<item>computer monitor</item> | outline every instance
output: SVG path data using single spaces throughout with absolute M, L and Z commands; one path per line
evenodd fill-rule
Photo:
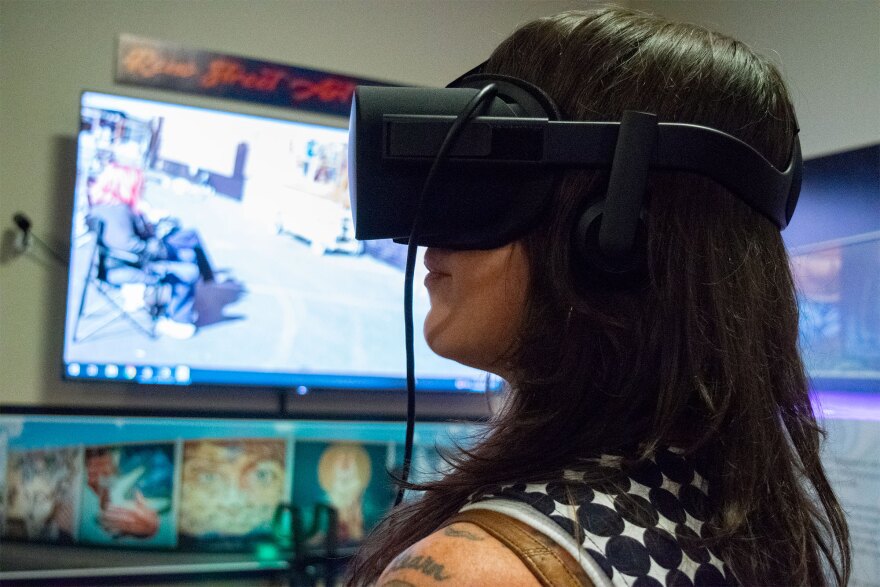
M 90 546 L 96 548 L 120 547 L 154 551 L 257 552 L 261 544 L 276 544 L 284 530 L 277 527 L 279 511 L 298 510 L 306 534 L 301 537 L 305 544 L 320 545 L 330 530 L 315 523 L 316 505 L 336 510 L 335 543 L 342 548 L 356 546 L 391 508 L 397 490 L 390 474 L 402 468 L 403 422 L 281 419 L 243 415 L 218 417 L 204 414 L 148 415 L 117 411 L 85 410 L 19 409 L 4 407 L 0 416 L 0 529 L 3 540 Z M 466 444 L 479 425 L 471 423 L 420 422 L 415 431 L 414 480 L 425 481 L 443 473 L 445 465 L 439 450 L 456 450 L 456 442 Z
M 405 247 L 388 241 L 362 243 L 354 240 L 347 184 L 347 129 L 93 92 L 84 92 L 81 101 L 64 348 L 64 371 L 67 379 L 101 379 L 163 385 L 220 384 L 299 389 L 405 389 L 403 302 Z M 418 335 L 415 350 L 419 391 L 477 392 L 501 386 L 499 380 L 435 355 Z M 429 307 L 424 286 L 417 285 L 414 300 L 415 321 L 420 324 Z M 416 284 L 427 270 L 417 263 Z
M 805 161 L 801 197 L 792 224 L 782 233 L 791 254 L 793 273 L 797 288 L 801 350 L 814 390 L 880 392 L 880 248 L 880 144 Z
M 793 251 L 792 266 L 797 285 L 801 351 L 810 376 L 821 389 L 856 389 L 866 391 L 880 391 L 880 231 L 804 246 Z

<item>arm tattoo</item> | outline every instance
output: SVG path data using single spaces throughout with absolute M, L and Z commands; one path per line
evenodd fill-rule
M 485 539 L 482 537 L 465 530 L 460 530 L 456 529 L 452 526 L 447 526 L 444 530 L 444 535 L 451 537 L 458 538 L 464 538 L 468 540 L 475 541 L 481 541 Z
M 403 555 L 394 561 L 389 568 L 393 571 L 405 569 L 411 569 L 416 570 L 425 575 L 438 581 L 442 581 L 450 578 L 451 576 L 444 573 L 445 567 L 437 562 L 429 556 L 415 556 Z
M 415 585 L 409 582 L 396 579 L 392 579 L 382 584 L 381 587 L 416 587 Z

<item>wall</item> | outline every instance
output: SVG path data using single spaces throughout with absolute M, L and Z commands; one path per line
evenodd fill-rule
M 0 263 L 0 403 L 206 407 L 274 410 L 276 398 L 270 394 L 254 394 L 234 389 L 149 393 L 108 384 L 63 383 L 59 379 L 66 272 L 37 250 L 25 256 L 15 255 L 10 245 L 14 235 L 9 218 L 19 210 L 31 216 L 37 236 L 63 249 L 68 236 L 79 93 L 84 88 L 216 107 L 219 101 L 113 85 L 112 81 L 116 35 L 126 32 L 207 49 L 412 84 L 438 85 L 484 59 L 494 45 L 522 21 L 587 2 L 508 0 L 454 0 L 434 1 L 370 0 L 280 1 L 208 0 L 80 1 L 0 0 Z M 875 1 L 821 2 L 790 0 L 770 3 L 748 0 L 737 2 L 625 2 L 680 19 L 701 22 L 735 35 L 761 50 L 778 52 L 792 86 L 800 118 L 805 156 L 818 155 L 878 141 L 880 129 L 876 105 L 880 102 L 879 4 Z M 277 114 L 279 110 L 231 102 L 228 107 L 246 113 Z
M 880 2 L 872 0 L 838 2 L 827 0 L 744 1 L 704 0 L 697 2 L 674 0 L 634 0 L 628 3 L 631 7 L 656 12 L 672 19 L 697 23 L 733 36 L 780 64 L 794 102 L 800 125 L 803 156 L 810 158 L 877 143 L 880 138 L 880 49 Z

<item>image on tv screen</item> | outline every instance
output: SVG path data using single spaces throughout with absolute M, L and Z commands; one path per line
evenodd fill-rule
M 403 310 L 404 246 L 388 241 L 355 241 L 348 193 L 347 130 L 85 91 L 81 104 L 64 351 L 65 373 L 68 378 L 107 379 L 156 384 L 238 384 L 276 387 L 375 388 L 401 389 L 406 385 Z M 416 335 L 416 367 L 420 390 L 481 391 L 487 387 L 485 374 L 439 357 Z M 420 325 L 429 307 L 422 263 L 416 263 L 415 323 Z
M 313 525 L 311 506 L 317 503 L 326 503 L 337 510 L 336 536 L 340 544 L 345 545 L 360 542 L 366 534 L 389 510 L 394 499 L 394 493 L 386 471 L 394 467 L 394 446 L 387 443 L 376 443 L 309 441 L 297 441 L 295 445 L 295 470 L 292 501 L 302 507 L 304 523 L 307 527 Z M 319 545 L 325 537 L 319 533 L 309 539 L 312 544 Z
M 79 539 L 84 543 L 122 545 L 146 545 L 158 547 L 173 547 L 176 543 L 174 523 L 174 490 L 176 453 L 174 443 L 139 443 L 113 446 L 93 446 L 85 448 L 84 466 L 85 470 L 80 521 Z
M 65 447 L 45 450 L 11 451 L 3 457 L 6 462 L 6 486 L 3 492 L 5 500 L 0 500 L 0 509 L 4 514 L 3 536 L 33 541 L 72 542 L 77 538 L 78 530 L 75 523 L 79 505 L 80 480 L 82 475 L 81 449 L 74 447 Z
M 5 518 L 1 541 L 82 544 L 98 547 L 215 552 L 253 552 L 264 544 L 288 545 L 294 534 L 294 512 L 300 521 L 302 546 L 319 550 L 327 541 L 352 549 L 388 513 L 396 494 L 392 474 L 399 474 L 402 467 L 405 423 L 384 421 L 289 420 L 188 417 L 137 417 L 121 415 L 68 415 L 49 413 L 12 413 L 0 405 L 0 519 Z M 473 422 L 419 422 L 414 435 L 413 481 L 436 479 L 444 464 L 438 452 L 451 453 L 468 444 L 481 427 Z
M 804 161 L 803 185 L 792 224 L 781 234 L 790 253 L 792 273 L 796 284 L 799 315 L 800 347 L 813 390 L 876 392 L 880 387 L 880 145 L 871 145 Z
M 805 363 L 812 378 L 821 380 L 880 381 L 880 232 L 806 246 L 794 250 L 791 258 L 798 296 L 800 343 Z
M 215 547 L 224 541 L 231 546 L 248 543 L 260 538 L 271 538 L 276 510 L 289 493 L 289 472 L 287 468 L 287 440 L 282 438 L 217 438 L 185 441 L 183 447 L 183 452 L 178 529 L 180 544 L 198 546 L 206 544 Z

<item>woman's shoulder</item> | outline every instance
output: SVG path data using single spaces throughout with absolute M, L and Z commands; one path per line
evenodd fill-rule
M 380 587 L 409 587 L 434 586 L 441 581 L 457 585 L 506 585 L 512 587 L 536 587 L 540 584 L 530 570 L 508 547 L 475 524 L 463 522 L 457 522 L 438 530 L 418 542 L 396 557 L 381 575 L 376 585 Z

